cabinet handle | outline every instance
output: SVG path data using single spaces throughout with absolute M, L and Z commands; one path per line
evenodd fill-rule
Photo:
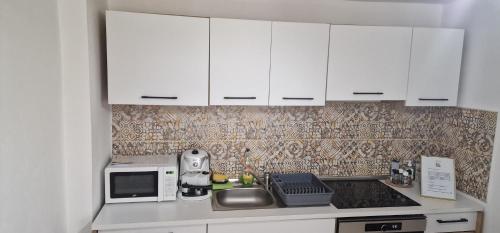
M 446 98 L 418 98 L 419 101 L 447 101 L 450 99 Z
M 314 100 L 314 98 L 308 97 L 301 97 L 303 98 L 299 97 L 284 97 L 281 99 L 286 100 Z
M 170 99 L 175 100 L 173 99 L 177 99 L 179 98 L 174 96 L 174 97 L 159 96 L 141 96 L 142 99 Z
M 381 92 L 353 92 L 354 95 L 382 95 L 385 93 Z
M 245 100 L 256 99 L 256 97 L 224 97 L 224 99 L 229 99 L 229 100 L 233 99 L 234 101 L 234 99 L 239 100 Z
M 460 218 L 462 219 L 452 220 L 439 220 L 441 219 L 436 220 L 437 222 L 441 224 L 446 223 L 457 223 L 468 222 L 468 219 L 464 218 Z

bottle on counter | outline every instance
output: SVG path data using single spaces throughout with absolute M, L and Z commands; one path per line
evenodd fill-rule
M 391 167 L 390 171 L 391 177 L 397 173 L 396 170 L 397 172 L 400 168 L 400 161 L 395 159 L 394 158 L 391 162 Z
M 409 186 L 407 185 L 411 185 L 412 181 L 411 176 L 410 176 L 408 171 L 404 171 L 403 174 L 402 185 Z
M 241 175 L 240 176 L 240 181 L 243 186 L 252 186 L 255 178 L 254 175 L 252 167 L 250 163 L 250 149 L 248 148 L 246 148 L 243 156 L 244 158 L 243 170 Z
M 416 178 L 416 162 L 412 161 L 411 159 L 410 161 L 408 161 L 407 167 L 408 171 L 410 174 L 411 179 L 414 181 Z

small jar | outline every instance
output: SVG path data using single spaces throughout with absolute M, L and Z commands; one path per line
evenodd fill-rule
M 406 170 L 403 174 L 403 178 L 402 182 L 403 180 L 402 184 L 406 186 L 408 186 L 412 184 L 412 178 L 408 172 Z

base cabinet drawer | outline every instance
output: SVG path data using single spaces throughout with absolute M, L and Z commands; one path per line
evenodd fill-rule
M 456 232 L 474 232 L 476 229 L 477 212 L 466 212 L 464 213 L 437 214 L 427 215 L 427 228 L 426 233 Z
M 335 233 L 335 219 L 312 219 L 310 220 L 294 220 L 280 221 L 264 222 L 242 223 L 213 224 L 208 224 L 208 233 Z
M 115 230 L 107 230 L 101 231 L 100 229 L 99 233 L 206 233 L 206 229 L 207 229 L 206 225 L 195 225 L 191 226 L 185 226 L 158 228 L 151 228 L 137 229 Z

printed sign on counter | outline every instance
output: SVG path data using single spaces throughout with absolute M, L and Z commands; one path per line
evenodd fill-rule
M 421 176 L 421 194 L 422 196 L 446 199 L 456 200 L 455 177 L 455 167 L 453 159 L 437 157 L 430 157 L 422 156 Z

